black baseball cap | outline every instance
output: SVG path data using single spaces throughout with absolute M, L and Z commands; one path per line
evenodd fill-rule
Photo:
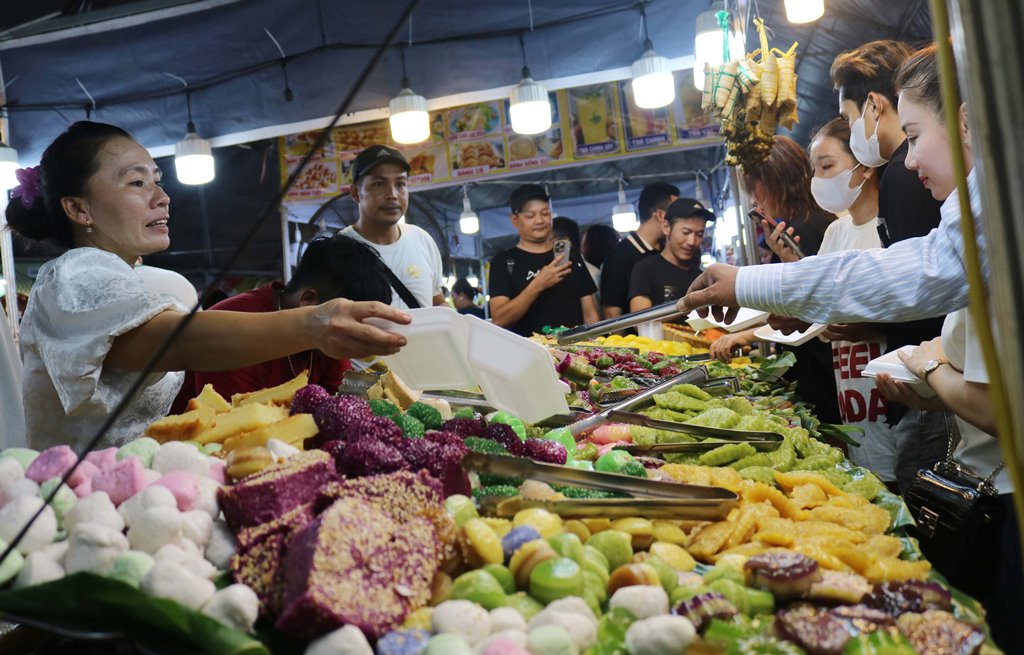
M 707 220 L 716 220 L 715 214 L 707 209 L 697 200 L 690 198 L 679 198 L 667 206 L 665 220 L 670 221 L 675 218 L 691 218 L 698 217 Z
M 542 186 L 535 184 L 525 184 L 516 188 L 512 193 L 510 197 L 510 208 L 513 214 L 520 212 L 525 204 L 532 200 L 542 200 L 549 203 L 550 197 Z
M 403 167 L 406 172 L 410 172 L 410 165 L 402 153 L 396 149 L 382 144 L 378 144 L 367 147 L 358 154 L 353 163 L 351 168 L 353 184 L 368 173 L 376 166 L 383 163 L 396 163 Z

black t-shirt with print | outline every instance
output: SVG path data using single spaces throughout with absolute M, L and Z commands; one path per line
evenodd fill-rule
M 637 296 L 645 296 L 650 299 L 653 305 L 658 305 L 683 297 L 692 283 L 701 273 L 700 265 L 693 265 L 688 269 L 683 269 L 674 265 L 663 256 L 659 255 L 655 257 L 645 257 L 635 264 L 631 276 L 628 296 L 630 300 Z
M 574 327 L 584 323 L 580 298 L 596 293 L 596 287 L 578 252 L 574 248 L 570 254 L 573 265 L 571 273 L 560 282 L 542 292 L 517 323 L 508 329 L 525 337 L 539 331 L 545 326 L 558 327 Z M 543 253 L 531 253 L 514 246 L 497 254 L 490 262 L 489 293 L 492 298 L 502 296 L 512 299 L 522 293 L 539 270 L 553 261 L 553 249 Z

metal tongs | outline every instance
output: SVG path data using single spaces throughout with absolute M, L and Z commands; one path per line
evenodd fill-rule
M 707 368 L 703 366 L 698 366 L 667 379 L 634 395 L 591 416 L 567 426 L 575 438 L 610 421 L 609 416 L 613 411 L 628 412 L 642 405 L 656 394 L 661 393 L 675 385 L 687 383 L 698 384 L 705 382 L 710 378 Z
M 615 446 L 616 449 L 622 449 L 635 455 L 704 452 L 721 446 L 725 443 L 747 443 L 762 452 L 776 450 L 783 442 L 783 436 L 772 432 L 758 431 L 736 430 L 696 425 L 656 419 L 638 413 L 618 411 L 612 411 L 609 415 L 609 421 L 641 426 L 706 438 L 708 441 L 695 442 L 665 443 L 643 446 L 635 444 L 624 444 Z
M 657 320 L 662 320 L 683 314 L 678 308 L 676 300 L 643 310 L 604 320 L 591 324 L 559 332 L 556 337 L 558 345 L 565 345 Z

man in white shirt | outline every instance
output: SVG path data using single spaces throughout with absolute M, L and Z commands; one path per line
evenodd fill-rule
M 391 305 L 400 309 L 415 308 L 403 296 L 409 297 L 420 307 L 445 304 L 442 288 L 442 263 L 438 246 L 426 231 L 414 225 L 399 223 L 409 207 L 408 176 L 410 166 L 399 150 L 383 145 L 374 145 L 365 149 L 357 156 L 352 165 L 352 182 L 349 192 L 359 208 L 359 218 L 355 224 L 344 229 L 342 233 L 373 247 L 408 292 L 396 287 Z

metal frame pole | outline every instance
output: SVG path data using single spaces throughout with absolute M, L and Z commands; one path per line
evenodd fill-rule
M 7 311 L 7 319 L 10 330 L 16 344 L 18 341 L 19 311 L 17 299 L 17 283 L 12 240 L 5 214 L 8 201 L 8 193 L 0 191 L 0 261 L 3 278 L 6 283 Z M 0 109 L 0 141 L 10 144 L 9 119 L 5 108 L 6 100 L 4 89 L 2 66 L 0 66 Z

